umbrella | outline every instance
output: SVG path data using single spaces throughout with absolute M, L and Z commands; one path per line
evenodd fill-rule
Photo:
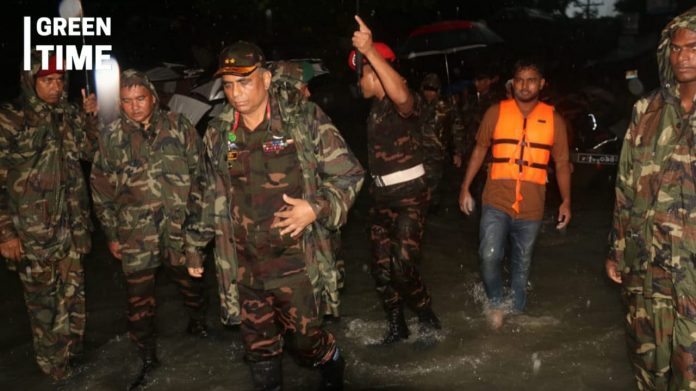
M 482 23 L 463 20 L 455 20 L 453 21 L 445 21 L 419 27 L 411 32 L 401 49 L 401 57 L 412 59 L 425 56 L 438 55 L 444 55 L 447 77 L 449 84 L 449 72 L 448 55 L 462 51 L 484 47 L 494 44 L 502 43 L 503 39 Z
M 169 101 L 168 104 L 170 110 L 185 115 L 194 126 L 198 123 L 205 113 L 210 110 L 212 106 L 194 98 L 179 94 L 174 94 Z
M 220 78 L 215 78 L 191 90 L 192 93 L 195 93 L 203 97 L 209 101 L 212 101 L 222 99 L 225 97 L 222 89 L 222 82 Z

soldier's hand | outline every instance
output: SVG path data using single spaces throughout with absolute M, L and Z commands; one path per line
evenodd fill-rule
M 84 111 L 89 114 L 95 115 L 98 110 L 98 106 L 96 96 L 93 92 L 88 97 L 86 94 L 86 90 L 82 88 L 83 105 Z
M 460 210 L 467 215 L 469 215 L 474 211 L 475 207 L 475 201 L 468 189 L 462 188 L 460 192 L 459 201 Z
M 109 249 L 114 258 L 121 260 L 122 256 L 119 242 L 110 242 L 109 245 Z
M 359 16 L 355 15 L 355 19 L 359 26 L 359 30 L 354 32 L 352 39 L 352 43 L 355 48 L 360 52 L 364 54 L 373 47 L 372 35 L 371 31 L 364 22 Z
M 19 261 L 23 252 L 21 244 L 19 238 L 14 238 L 0 244 L 0 254 L 5 258 L 15 261 Z
M 282 228 L 279 234 L 284 235 L 288 233 L 293 237 L 297 237 L 301 234 L 305 227 L 315 221 L 317 217 L 308 201 L 300 198 L 293 198 L 283 194 L 283 200 L 290 206 L 274 213 L 274 216 L 280 219 L 272 224 L 271 228 Z
M 202 267 L 188 267 L 187 269 L 190 276 L 196 278 L 201 278 L 203 274 L 204 270 L 204 268 Z
M 462 159 L 461 155 L 458 154 L 454 154 L 453 159 L 453 165 L 457 168 L 461 168 L 462 164 Z
M 618 284 L 622 284 L 622 277 L 620 272 L 618 269 L 618 264 L 616 261 L 608 259 L 605 264 L 605 269 L 608 277 L 613 281 Z

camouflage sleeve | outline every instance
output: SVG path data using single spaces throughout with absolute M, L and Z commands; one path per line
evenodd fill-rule
M 18 237 L 12 219 L 12 214 L 10 210 L 9 197 L 7 186 L 8 160 L 8 156 L 12 144 L 15 139 L 16 129 L 16 123 L 19 118 L 18 113 L 7 109 L 1 109 L 0 112 L 0 242 L 4 242 Z
M 329 118 L 319 107 L 315 105 L 314 125 L 315 129 L 312 134 L 316 135 L 314 141 L 315 151 L 317 151 L 318 173 L 321 179 L 314 199 L 309 201 L 313 208 L 319 222 L 327 228 L 333 230 L 346 223 L 348 211 L 361 187 L 364 179 L 364 170 L 337 129 L 331 122 Z
M 79 111 L 74 105 L 70 105 L 71 109 L 72 123 L 75 138 L 80 154 L 79 158 L 86 161 L 93 162 L 95 153 L 98 148 L 99 136 L 99 131 L 100 125 L 98 116 L 88 114 L 83 111 Z
M 615 208 L 613 214 L 613 222 L 609 237 L 609 250 L 608 259 L 619 263 L 619 270 L 623 269 L 624 263 L 625 233 L 630 213 L 636 194 L 633 182 L 633 168 L 632 163 L 633 159 L 632 155 L 634 142 L 634 133 L 639 122 L 640 118 L 647 108 L 649 102 L 645 99 L 641 99 L 634 105 L 631 122 L 625 136 L 617 170 L 617 177 L 615 190 L 616 194 Z
M 459 110 L 453 110 L 452 126 L 451 131 L 451 136 L 453 147 L 454 153 L 459 155 L 463 155 L 466 151 L 465 128 L 465 124 L 464 115 L 463 111 Z
M 200 251 L 215 237 L 215 214 L 221 214 L 224 204 L 225 194 L 216 195 L 216 184 L 221 181 L 210 156 L 217 156 L 215 152 L 215 146 L 219 144 L 216 140 L 216 131 L 211 124 L 206 132 L 204 139 L 200 142 L 196 157 L 191 156 L 189 162 L 190 166 L 193 170 L 191 188 L 187 205 L 187 217 L 184 225 L 185 239 L 184 249 L 189 267 L 199 267 L 204 263 Z
M 118 240 L 117 233 L 118 223 L 116 197 L 118 178 L 117 173 L 111 169 L 104 154 L 100 150 L 95 153 L 90 178 L 90 183 L 95 213 L 99 220 L 109 242 L 114 242 Z
M 86 161 L 93 162 L 95 154 L 98 148 L 99 130 L 100 126 L 98 117 L 95 115 L 90 115 L 84 112 L 81 112 L 80 117 L 81 127 L 83 134 L 79 147 L 82 155 L 81 159 Z

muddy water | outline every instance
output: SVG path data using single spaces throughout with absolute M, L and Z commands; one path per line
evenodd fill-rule
M 571 227 L 561 234 L 553 228 L 554 207 L 548 210 L 533 260 L 527 313 L 507 319 L 501 331 L 488 331 L 482 311 L 484 297 L 477 266 L 477 220 L 463 217 L 456 209 L 456 190 L 459 184 L 449 176 L 443 207 L 428 223 L 421 268 L 433 295 L 434 309 L 442 319 L 443 329 L 435 333 L 419 333 L 415 314 L 407 313 L 412 336 L 406 342 L 385 348 L 377 345 L 384 332 L 384 317 L 369 274 L 369 248 L 367 240 L 367 196 L 361 196 L 344 231 L 344 253 L 348 270 L 341 321 L 330 324 L 347 359 L 346 389 L 423 390 L 633 390 L 632 374 L 626 358 L 618 290 L 603 276 L 603 262 L 610 212 L 608 186 L 589 189 L 580 179 L 574 193 L 574 214 Z M 147 390 L 251 390 L 250 377 L 242 358 L 243 350 L 238 330 L 222 328 L 216 320 L 216 303 L 208 316 L 212 335 L 204 341 L 183 334 L 187 319 L 175 288 L 163 277 L 158 287 L 159 354 L 163 365 Z M 95 252 L 86 260 L 87 273 L 88 325 L 85 363 L 75 377 L 60 388 L 68 390 L 123 390 L 138 369 L 138 359 L 126 335 L 124 284 L 118 267 L 105 252 L 103 239 L 98 235 Z M 49 390 L 55 388 L 38 370 L 33 361 L 29 329 L 17 277 L 2 267 L 0 273 L 2 323 L 0 335 L 0 390 Z M 285 390 L 314 390 L 319 374 L 298 366 L 288 354 L 284 360 Z M 577 178 L 589 173 L 580 167 Z M 549 203 L 557 206 L 551 196 Z

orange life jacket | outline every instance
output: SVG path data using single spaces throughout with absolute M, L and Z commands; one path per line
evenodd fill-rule
M 512 206 L 513 210 L 519 214 L 519 202 L 523 199 L 520 192 L 521 180 L 542 185 L 546 184 L 547 176 L 547 170 L 554 138 L 553 107 L 542 102 L 538 103 L 530 114 L 525 118 L 519 109 L 515 99 L 500 101 L 500 114 L 493 134 L 492 147 L 492 161 L 490 178 L 494 180 L 501 179 L 516 179 L 516 199 Z

